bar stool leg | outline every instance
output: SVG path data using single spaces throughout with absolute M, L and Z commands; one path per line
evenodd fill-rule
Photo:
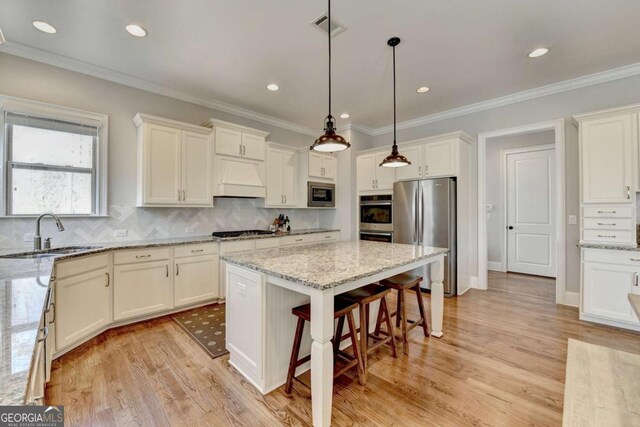
M 401 295 L 400 295 L 402 291 L 398 290 L 397 297 L 396 306 L 396 310 L 395 314 L 396 318 L 396 328 L 400 328 L 401 314 Z
M 301 342 L 303 334 L 304 328 L 304 324 L 305 320 L 301 318 L 298 318 L 294 339 L 293 347 L 290 362 L 287 376 L 287 380 L 285 388 L 285 393 L 290 394 L 291 392 L 293 379 L 295 375 Z
M 408 339 L 407 322 L 406 307 L 405 290 L 398 290 L 398 297 L 401 302 L 401 329 L 403 345 L 403 350 L 404 354 L 408 354 Z
M 380 309 L 379 313 L 384 312 L 384 320 L 387 328 L 387 332 L 388 332 L 391 339 L 392 354 L 394 358 L 397 358 L 397 351 L 393 327 L 391 321 L 388 306 L 386 301 L 386 297 L 381 299 L 380 305 Z M 379 335 L 380 323 L 378 323 L 376 328 L 378 331 L 377 335 Z
M 428 323 L 424 307 L 423 297 L 421 292 L 419 282 L 414 288 L 416 293 L 419 310 L 421 318 L 424 335 L 425 337 L 429 337 L 428 327 Z
M 349 333 L 352 345 L 353 352 L 355 357 L 357 361 L 357 372 L 360 385 L 365 385 L 367 379 L 365 373 L 364 364 L 362 356 L 360 353 L 359 347 L 360 345 L 356 335 L 356 330 L 355 321 L 353 316 L 353 312 L 349 312 L 346 316 L 347 318 Z
M 344 326 L 345 319 L 344 315 L 338 319 L 336 330 L 333 341 L 334 350 L 334 354 L 337 354 L 342 338 L 342 334 Z
M 360 335 L 360 339 L 361 351 L 363 361 L 364 371 L 364 376 L 365 382 L 367 378 L 368 360 L 368 349 L 367 351 L 368 343 L 368 328 L 366 316 L 366 310 L 364 306 L 360 304 L 359 309 Z

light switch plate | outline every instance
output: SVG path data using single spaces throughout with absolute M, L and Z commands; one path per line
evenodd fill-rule
M 569 215 L 569 224 L 572 225 L 576 225 L 577 223 L 577 215 Z
M 114 236 L 117 237 L 126 237 L 128 234 L 128 230 L 126 229 L 121 229 L 119 230 L 115 230 L 114 232 Z

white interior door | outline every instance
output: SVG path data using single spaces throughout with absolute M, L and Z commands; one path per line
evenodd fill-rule
M 507 271 L 553 277 L 556 277 L 555 197 L 555 152 L 553 149 L 507 154 Z

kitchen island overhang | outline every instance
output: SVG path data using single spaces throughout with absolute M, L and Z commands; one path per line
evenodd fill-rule
M 284 384 L 289 360 L 295 324 L 290 308 L 307 302 L 311 302 L 311 316 L 310 337 L 305 335 L 302 348 L 311 349 L 311 387 L 312 393 L 313 425 L 330 425 L 333 384 L 333 350 L 331 342 L 334 332 L 333 306 L 334 296 L 427 264 L 431 264 L 431 336 L 442 337 L 444 295 L 443 290 L 445 248 L 383 243 L 364 241 L 349 241 L 298 247 L 291 247 L 225 255 L 221 258 L 227 263 L 226 278 L 227 307 L 226 312 L 227 348 L 230 352 L 230 363 L 264 394 Z M 302 365 L 297 372 L 298 375 L 309 367 Z

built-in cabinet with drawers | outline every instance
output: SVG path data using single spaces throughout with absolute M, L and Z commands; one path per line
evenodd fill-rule
M 639 139 L 638 130 L 640 105 L 636 105 L 575 116 L 579 129 L 580 181 L 580 243 L 584 246 L 581 250 L 581 282 L 580 319 L 640 330 L 640 324 L 628 301 L 628 293 L 640 293 L 638 279 L 640 272 L 640 252 L 636 251 L 636 209 L 639 173 Z M 597 249 L 598 245 L 610 246 L 615 249 Z
M 138 130 L 137 205 L 146 207 L 161 206 L 174 206 L 191 207 L 212 206 L 213 202 L 211 185 L 212 155 L 211 129 L 204 127 L 139 113 L 133 118 Z

